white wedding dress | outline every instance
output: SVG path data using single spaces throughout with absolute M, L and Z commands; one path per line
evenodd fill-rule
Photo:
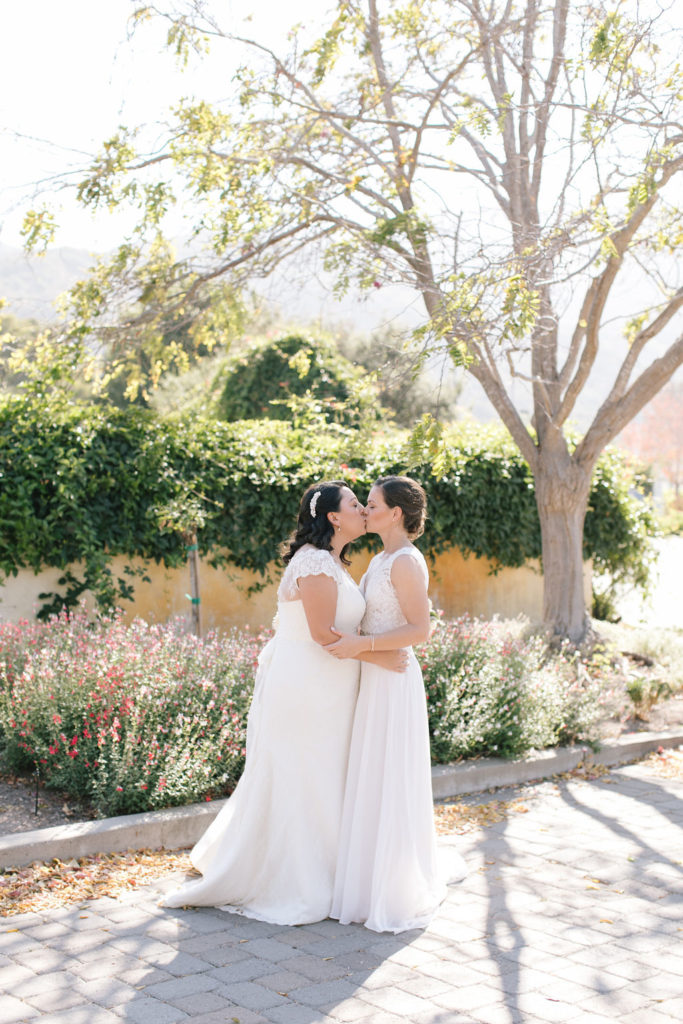
M 283 575 L 278 592 L 278 620 L 276 632 L 261 654 L 248 721 L 246 767 L 234 793 L 191 852 L 191 861 L 204 877 L 189 882 L 163 899 L 164 906 L 215 906 L 267 922 L 294 925 L 320 921 L 330 915 L 350 740 L 359 682 L 359 661 L 336 659 L 312 640 L 296 581 L 306 575 L 327 574 L 336 580 L 338 591 L 335 626 L 343 632 L 356 632 L 366 605 L 355 582 L 327 552 L 306 544 L 294 555 Z
M 338 860 L 331 916 L 344 924 L 358 922 L 373 930 L 397 932 L 426 926 L 446 894 L 443 864 L 437 863 L 426 696 L 420 667 L 411 647 L 407 671 L 401 675 L 369 663 L 362 663 L 360 689 L 353 730 Z M 366 634 L 380 634 L 406 624 L 391 579 L 391 566 L 396 557 L 408 554 L 418 562 L 428 584 L 428 569 L 422 555 L 412 544 L 389 554 L 383 552 L 374 557 L 360 584 L 367 603 L 361 631 Z M 462 878 L 465 864 L 457 854 L 458 864 L 451 867 L 451 875 Z

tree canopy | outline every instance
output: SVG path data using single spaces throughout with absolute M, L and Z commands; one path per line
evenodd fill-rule
M 163 136 L 150 149 L 139 126 L 125 127 L 107 142 L 79 184 L 79 200 L 97 210 L 131 203 L 139 209 L 139 226 L 110 261 L 72 291 L 70 338 L 77 346 L 89 335 L 152 345 L 175 317 L 191 319 L 198 337 L 211 326 L 208 297 L 217 286 L 237 294 L 249 280 L 315 251 L 341 290 L 407 284 L 422 298 L 425 316 L 418 333 L 428 351 L 443 350 L 479 381 L 533 471 L 543 541 L 546 621 L 558 632 L 580 640 L 587 626 L 581 579 L 582 534 L 592 471 L 599 453 L 660 389 L 683 362 L 681 273 L 675 255 L 683 237 L 680 193 L 683 141 L 680 5 L 666 1 L 647 7 L 633 0 L 428 0 L 390 3 L 379 0 L 338 0 L 324 27 L 302 26 L 281 53 L 219 21 L 220 6 L 198 1 L 141 6 L 135 19 L 165 18 L 169 44 L 182 61 L 207 46 L 225 46 L 234 71 L 224 103 L 191 96 L 172 110 Z M 613 369 L 610 389 L 578 444 L 567 436 L 567 422 L 604 349 Z M 177 259 L 163 226 L 184 208 L 197 249 Z M 34 210 L 25 225 L 29 244 L 49 228 L 49 215 Z M 515 401 L 514 380 L 529 390 L 534 414 L 527 423 Z

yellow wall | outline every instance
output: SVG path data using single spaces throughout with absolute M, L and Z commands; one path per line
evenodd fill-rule
M 431 569 L 430 595 L 436 607 L 442 609 L 446 617 L 456 617 L 465 613 L 484 618 L 499 617 L 512 618 L 523 613 L 533 621 L 540 621 L 542 614 L 542 579 L 538 562 L 531 562 L 519 569 L 503 568 L 496 576 L 488 574 L 492 564 L 488 560 L 471 555 L 466 558 L 455 548 L 440 554 Z M 277 584 L 272 584 L 250 597 L 245 592 L 250 584 L 258 581 L 258 574 L 232 569 L 214 569 L 204 563 L 200 567 L 200 583 L 202 628 L 241 626 L 257 627 L 270 624 L 275 613 Z M 190 614 L 189 589 L 189 572 L 186 568 L 168 569 L 152 564 L 145 567 L 152 582 L 135 581 L 135 600 L 125 603 L 126 618 L 140 616 L 150 621 L 165 621 L 174 616 Z M 31 570 L 21 570 L 17 577 L 9 577 L 0 588 L 0 619 L 12 621 L 33 617 L 40 606 L 39 593 L 61 589 L 56 583 L 63 571 L 49 568 L 36 576 Z M 354 555 L 351 574 L 359 580 L 370 558 L 369 552 Z M 591 565 L 587 563 L 584 569 L 584 590 L 589 608 L 591 599 Z M 115 559 L 111 567 L 115 574 L 122 571 L 124 559 Z

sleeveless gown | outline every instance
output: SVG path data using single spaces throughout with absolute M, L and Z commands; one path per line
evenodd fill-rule
M 407 670 L 400 675 L 364 661 L 361 666 L 361 681 L 353 731 L 331 916 L 344 924 L 363 923 L 372 930 L 397 932 L 426 926 L 446 894 L 442 865 L 437 863 L 427 711 L 422 672 L 411 647 Z M 383 552 L 373 558 L 360 584 L 367 603 L 361 631 L 366 634 L 384 633 L 406 623 L 390 576 L 393 559 L 407 554 L 418 562 L 428 584 L 428 569 L 422 554 L 411 545 L 390 554 Z M 459 856 L 454 875 L 462 877 L 464 864 Z
M 323 573 L 335 579 L 338 589 L 335 625 L 343 632 L 356 631 L 366 607 L 359 588 L 328 552 L 306 545 L 296 553 L 285 570 L 278 592 L 277 632 L 261 653 L 247 729 L 246 767 L 235 791 L 191 852 L 192 863 L 204 875 L 164 897 L 163 906 L 214 906 L 271 923 L 296 925 L 321 921 L 330 914 L 349 749 L 359 678 L 359 661 L 335 659 L 312 639 L 296 581 L 304 576 Z

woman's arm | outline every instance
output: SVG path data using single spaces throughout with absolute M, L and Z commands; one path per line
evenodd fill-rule
M 332 578 L 324 574 L 303 576 L 298 582 L 298 586 L 311 635 L 315 641 L 325 647 L 337 639 L 337 633 L 329 623 L 334 623 L 337 600 L 337 585 Z M 357 659 L 377 664 L 391 671 L 402 672 L 407 666 L 407 655 L 401 650 L 391 650 L 384 652 L 360 654 Z
M 361 636 L 350 634 L 342 634 L 333 627 L 331 631 L 339 637 L 337 641 L 326 646 L 335 657 L 343 658 L 358 657 L 364 653 L 383 652 L 411 646 L 427 641 L 430 634 L 430 610 L 426 584 L 422 569 L 410 555 L 401 555 L 395 559 L 391 567 L 391 578 L 406 624 L 381 634 Z
M 356 660 L 374 664 L 391 671 L 401 673 L 406 670 L 408 663 L 408 652 L 402 648 L 388 651 L 363 652 L 356 656 Z
M 328 645 L 337 638 L 337 634 L 332 630 L 335 619 L 337 602 L 337 584 L 331 576 L 324 574 L 302 576 L 298 581 L 298 587 L 311 635 L 314 641 L 324 646 Z

